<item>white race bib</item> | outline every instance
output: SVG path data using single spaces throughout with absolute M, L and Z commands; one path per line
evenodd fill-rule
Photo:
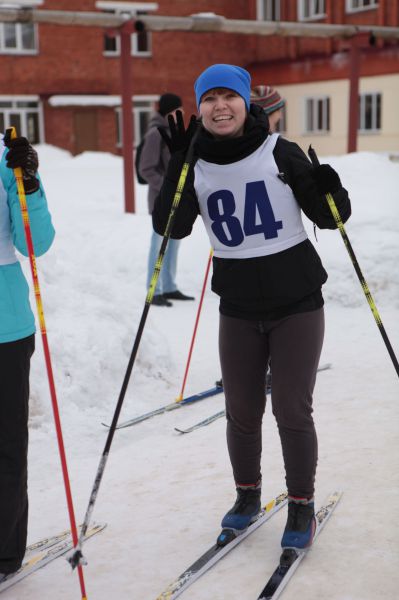
M 289 186 L 283 183 L 278 177 L 279 171 L 272 152 L 278 139 L 278 134 L 271 134 L 255 152 L 240 161 L 225 165 L 219 165 L 199 159 L 194 168 L 195 177 L 194 186 L 199 201 L 200 211 L 216 257 L 225 258 L 249 258 L 277 253 L 293 246 L 308 238 L 303 226 L 300 208 Z

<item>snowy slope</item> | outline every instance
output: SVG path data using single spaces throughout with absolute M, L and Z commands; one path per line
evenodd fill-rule
M 37 261 L 77 518 L 82 521 L 107 434 L 100 421 L 111 421 L 144 303 L 146 267 L 151 225 L 146 209 L 146 186 L 136 189 L 137 214 L 123 214 L 122 159 L 109 154 L 85 153 L 74 158 L 64 151 L 40 145 L 41 171 L 57 233 L 56 241 L 48 254 Z M 319 436 L 317 502 L 337 488 L 345 494 L 331 521 L 283 595 L 286 600 L 302 597 L 311 600 L 396 600 L 399 576 L 392 568 L 399 558 L 397 518 L 399 479 L 398 441 L 399 387 L 397 377 L 338 232 L 318 231 L 316 242 L 309 221 L 305 224 L 330 276 L 323 290 L 326 301 L 326 337 L 321 362 L 331 362 L 334 368 L 319 375 L 315 392 L 315 418 Z M 108 528 L 84 547 L 89 563 L 85 571 L 88 599 L 154 600 L 168 583 L 214 541 L 221 517 L 235 497 L 222 420 L 184 437 L 174 432 L 174 426 L 185 427 L 223 408 L 223 394 L 117 433 L 93 515 L 95 520 L 108 522 Z M 394 348 L 399 356 L 399 191 L 399 166 L 383 155 L 361 153 L 329 158 L 352 197 L 353 216 L 345 226 Z M 120 419 L 132 417 L 175 400 L 180 390 L 210 246 L 199 220 L 191 237 L 182 242 L 179 257 L 178 280 L 181 289 L 196 296 L 197 302 L 175 303 L 173 308 L 151 308 Z M 69 526 L 40 337 L 38 336 L 31 377 L 30 500 L 29 542 Z M 183 594 L 187 600 L 254 600 L 276 564 L 285 516 L 284 510 Z M 218 300 L 208 285 L 185 396 L 211 386 L 220 376 L 217 350 Z M 3 600 L 80 598 L 77 577 L 62 558 L 2 594 Z M 263 501 L 285 489 L 280 445 L 269 401 L 264 422 Z M 29 279 L 29 265 L 23 261 Z

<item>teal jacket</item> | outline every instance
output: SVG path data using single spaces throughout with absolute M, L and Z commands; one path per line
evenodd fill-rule
M 28 256 L 23 223 L 17 190 L 16 181 L 12 169 L 7 168 L 5 158 L 8 150 L 4 145 L 1 137 L 0 142 L 0 343 L 15 341 L 29 336 L 35 332 L 35 320 L 29 301 L 29 288 L 14 249 L 17 249 L 22 255 Z M 27 196 L 28 211 L 35 255 L 39 256 L 45 253 L 51 245 L 55 234 L 42 184 L 40 190 Z

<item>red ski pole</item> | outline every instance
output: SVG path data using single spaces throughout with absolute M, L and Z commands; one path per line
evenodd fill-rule
M 181 402 L 183 399 L 183 395 L 186 383 L 189 368 L 193 349 L 202 306 L 205 291 L 209 272 L 213 254 L 213 248 L 210 251 L 201 294 L 201 295 L 195 323 L 193 334 L 190 346 L 187 362 L 182 385 L 181 391 L 179 395 L 176 400 L 176 402 Z
M 40 327 L 49 385 L 56 431 L 63 476 L 70 522 L 73 542 L 75 547 L 78 542 L 78 537 L 67 464 L 60 419 L 57 399 L 47 335 L 40 289 L 32 238 L 28 211 L 24 186 L 22 169 L 18 167 L 13 170 L 16 179 L 18 195 L 20 204 L 28 252 L 38 316 Z M 79 566 L 79 578 L 82 600 L 87 600 L 82 566 Z M 12 127 L 10 133 L 11 139 L 17 138 L 15 127 Z

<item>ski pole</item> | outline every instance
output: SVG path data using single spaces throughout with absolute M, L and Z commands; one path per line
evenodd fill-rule
M 86 562 L 82 553 L 82 548 L 85 534 L 88 528 L 109 454 L 120 413 L 138 350 L 151 303 L 154 295 L 168 241 L 171 233 L 176 214 L 176 211 L 179 205 L 193 157 L 194 145 L 198 134 L 199 128 L 197 128 L 188 148 L 182 168 L 166 226 L 163 239 L 154 269 L 146 298 L 144 307 L 135 338 L 120 392 L 104 448 L 100 460 L 90 496 L 78 543 L 74 550 L 68 559 L 73 568 Z
M 42 301 L 35 256 L 32 239 L 29 216 L 23 179 L 22 167 L 18 167 L 13 170 L 16 181 L 28 252 L 38 316 L 40 327 L 49 385 L 59 451 L 63 476 L 73 543 L 75 547 L 78 542 L 77 530 L 70 484 L 65 451 L 62 431 L 52 367 L 50 352 L 48 341 Z M 78 571 L 82 600 L 87 600 L 82 566 L 80 566 Z M 15 127 L 9 128 L 11 139 L 15 139 L 17 136 Z
M 349 255 L 372 313 L 383 339 L 396 371 L 399 377 L 399 364 L 394 351 L 387 335 L 377 308 L 366 281 L 363 275 L 356 257 L 348 237 L 335 202 L 331 193 L 326 193 L 325 196 L 336 224 L 340 232 Z M 309 145 L 308 154 L 314 167 L 316 167 L 320 165 L 318 158 L 314 149 Z
M 213 254 L 213 249 L 211 249 L 210 252 L 204 279 L 199 305 L 195 322 L 194 329 L 189 351 L 186 367 L 183 379 L 182 387 L 179 395 L 176 400 L 176 402 L 180 402 L 183 400 L 183 396 L 185 387 L 192 354 L 193 349 L 202 306 L 205 291 L 209 272 Z

